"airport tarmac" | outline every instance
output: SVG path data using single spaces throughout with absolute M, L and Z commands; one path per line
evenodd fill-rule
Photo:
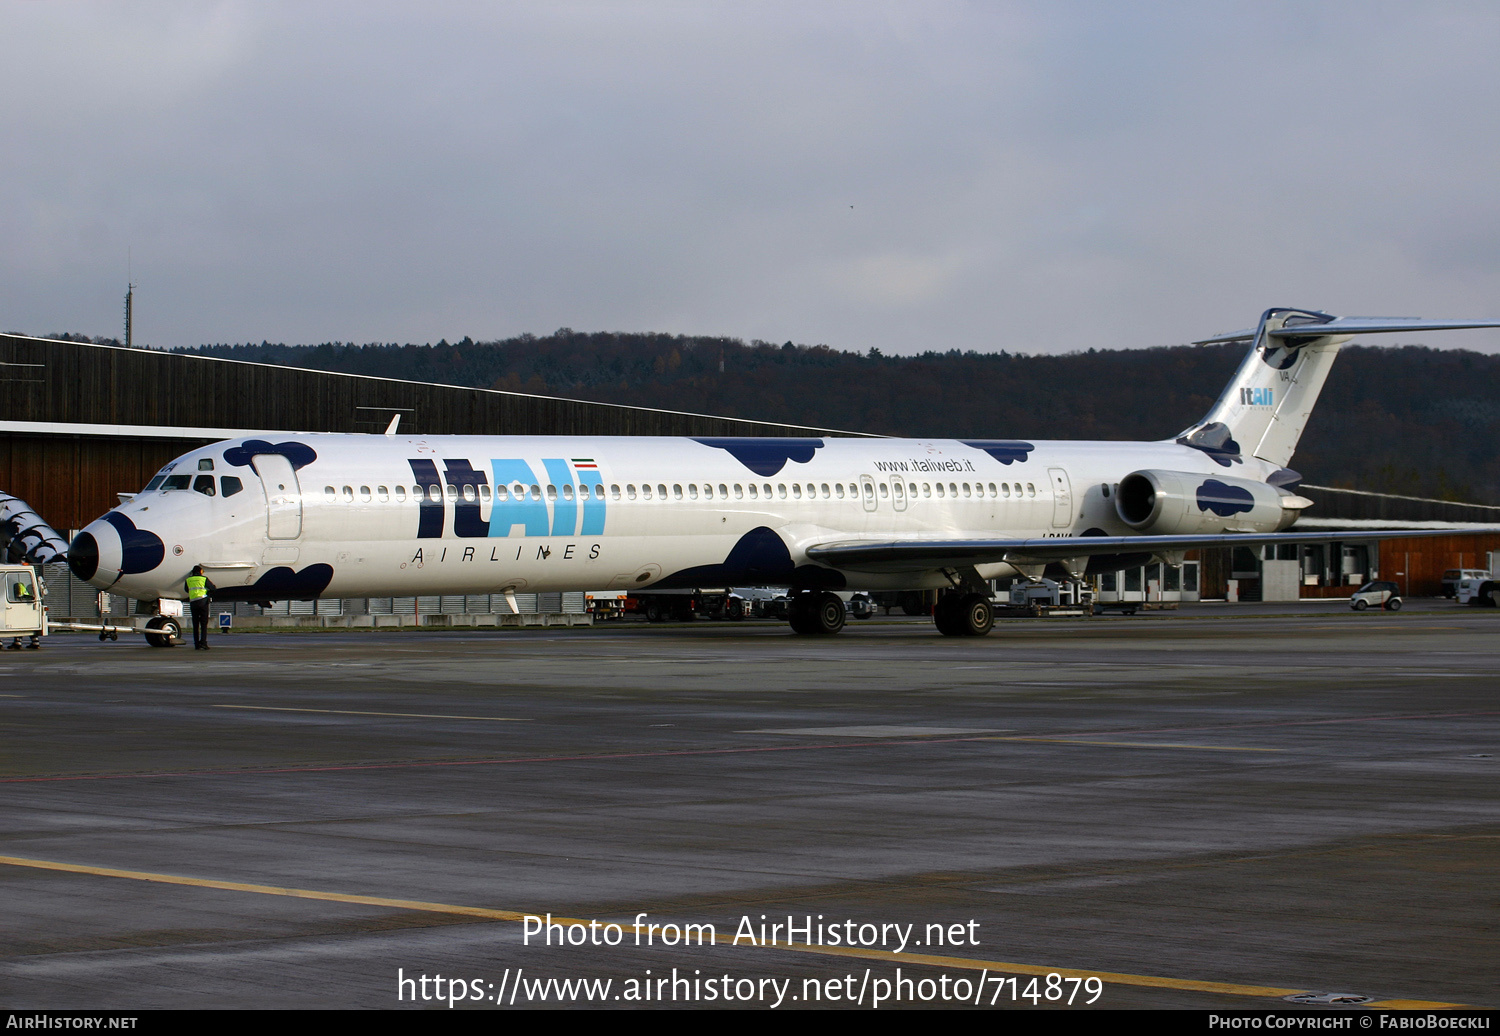
M 987 639 L 944 639 L 924 619 L 854 622 L 837 638 L 796 637 L 778 623 L 627 624 L 553 630 L 263 633 L 215 637 L 209 653 L 57 634 L 42 651 L 1 653 L 0 1001 L 6 1008 L 415 1008 L 545 1006 L 809 1007 L 997 1006 L 1028 1010 L 1064 1007 L 1269 1008 L 1301 992 L 1357 993 L 1374 1003 L 1499 1005 L 1500 873 L 1500 613 L 1418 601 L 1400 613 L 1351 613 L 1346 606 L 1199 606 L 1135 617 L 1002 621 Z M 569 947 L 527 938 L 526 913 L 577 920 Z M 715 926 L 717 945 L 668 945 L 686 924 Z

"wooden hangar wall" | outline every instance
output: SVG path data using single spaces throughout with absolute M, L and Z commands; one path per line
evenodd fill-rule
M 147 350 L 0 334 L 0 375 L 6 404 L 0 412 L 0 489 L 25 500 L 62 533 L 82 527 L 119 502 L 116 493 L 137 491 L 169 459 L 224 436 L 186 437 L 176 429 L 230 429 L 284 431 L 379 432 L 400 412 L 402 433 L 426 434 L 796 436 L 855 433 L 496 391 L 348 375 Z M 37 425 L 94 426 L 86 432 Z

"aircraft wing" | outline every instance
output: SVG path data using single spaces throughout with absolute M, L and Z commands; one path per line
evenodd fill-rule
M 1500 534 L 1500 526 L 1465 525 L 1442 528 L 1372 530 L 1368 531 L 1051 537 L 1026 539 L 990 539 L 839 541 L 820 544 L 805 549 L 809 559 L 839 568 L 873 571 L 930 571 L 934 569 L 1006 562 L 1036 563 L 1111 554 L 1150 554 L 1220 547 L 1256 546 L 1286 543 L 1321 543 L 1352 539 L 1399 539 L 1451 535 Z
M 1301 338 L 1329 336 L 1500 327 L 1500 320 L 1430 320 L 1419 318 L 1389 317 L 1340 317 L 1321 323 L 1300 323 L 1270 330 L 1268 334 L 1273 338 Z M 1258 333 L 1256 329 L 1247 329 L 1193 342 L 1202 345 L 1249 341 L 1254 339 Z

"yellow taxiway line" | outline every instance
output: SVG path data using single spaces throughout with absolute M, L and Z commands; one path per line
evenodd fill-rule
M 810 954 L 1036 976 L 1056 974 L 1064 978 L 1093 978 L 1120 985 L 1260 998 L 1279 998 L 1302 993 L 1308 990 L 1096 971 L 1031 964 L 848 947 L 820 946 L 802 943 L 785 943 L 769 948 Z M 228 891 L 287 897 L 516 922 L 541 916 L 537 913 L 254 884 L 0 855 L 0 865 Z M 1404 999 L 1390 999 L 1358 1005 L 1363 1008 L 1425 1010 L 1466 1008 L 1471 1005 Z M 550 916 L 553 924 L 589 926 L 589 920 Z M 621 928 L 634 928 L 633 923 L 624 923 Z

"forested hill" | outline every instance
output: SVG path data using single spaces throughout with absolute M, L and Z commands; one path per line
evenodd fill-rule
M 825 347 L 658 334 L 579 333 L 565 328 L 549 336 L 437 345 L 210 345 L 183 352 L 417 381 L 427 381 L 906 436 L 1125 439 L 1166 439 L 1200 418 L 1215 401 L 1243 354 L 1243 346 L 1165 348 L 1042 355 L 935 352 L 906 357 L 841 352 Z M 1336 364 L 1293 463 L 1311 483 L 1500 504 L 1500 356 L 1407 346 L 1394 348 L 1345 347 Z

